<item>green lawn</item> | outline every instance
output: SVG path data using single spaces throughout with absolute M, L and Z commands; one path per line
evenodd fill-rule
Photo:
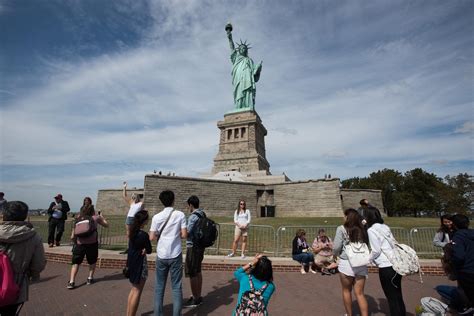
M 323 226 L 329 236 L 333 237 L 337 226 L 342 224 L 342 218 L 253 218 L 249 233 L 248 242 L 249 254 L 258 252 L 288 256 L 291 252 L 291 243 L 297 229 L 302 228 L 306 229 L 308 241 L 312 242 L 316 235 L 319 228 Z M 432 246 L 432 239 L 440 222 L 437 218 L 388 217 L 384 219 L 388 225 L 392 227 L 392 231 L 399 242 L 413 245 L 422 257 L 439 257 L 440 250 Z M 101 228 L 99 231 L 102 248 L 117 250 L 124 250 L 127 246 L 127 240 L 125 233 L 125 216 L 108 216 L 109 227 L 105 229 Z M 213 248 L 208 249 L 208 254 L 225 254 L 229 252 L 232 244 L 234 232 L 233 217 L 211 217 L 220 224 L 219 243 Z M 47 217 L 41 216 L 29 218 L 45 241 L 47 237 Z M 63 243 L 68 242 L 71 230 L 72 220 L 68 219 L 66 226 L 66 231 L 63 238 Z M 413 228 L 417 228 L 416 231 L 409 232 Z M 150 221 L 145 230 L 149 229 Z
M 276 229 L 282 226 L 296 226 L 300 225 L 305 226 L 337 226 L 343 223 L 342 217 L 323 217 L 315 218 L 311 217 L 305 218 L 298 217 L 298 218 L 293 217 L 285 218 L 277 218 L 252 218 L 252 224 L 257 225 L 267 225 L 272 226 Z M 438 218 L 425 218 L 403 217 L 387 217 L 384 219 L 386 224 L 392 227 L 400 227 L 408 229 L 415 227 L 438 227 L 440 222 Z M 211 217 L 218 223 L 233 223 L 233 217 Z

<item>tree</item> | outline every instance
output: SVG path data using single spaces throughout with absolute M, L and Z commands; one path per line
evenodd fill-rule
M 466 214 L 470 211 L 470 207 L 473 203 L 474 183 L 471 176 L 466 173 L 461 173 L 456 176 L 451 177 L 449 175 L 445 177 L 445 185 L 439 194 L 442 196 L 442 211 L 449 213 L 462 213 Z

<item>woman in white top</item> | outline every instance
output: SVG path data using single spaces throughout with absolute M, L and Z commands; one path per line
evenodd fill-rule
M 250 210 L 246 209 L 246 204 L 245 200 L 240 199 L 238 207 L 234 214 L 234 225 L 235 223 L 234 239 L 232 247 L 232 252 L 227 256 L 232 258 L 235 254 L 240 238 L 242 238 L 241 255 L 242 259 L 245 258 L 245 251 L 248 234 L 248 229 L 251 219 Z
M 127 236 L 129 239 L 130 232 L 130 228 L 133 223 L 135 214 L 142 209 L 143 204 L 140 200 L 140 196 L 134 192 L 131 197 L 128 197 L 127 192 L 127 182 L 123 182 L 123 194 L 122 196 L 126 204 L 130 206 L 127 216 L 125 224 L 126 224 L 126 230 Z
M 452 237 L 454 233 L 454 229 L 452 221 L 452 216 L 449 214 L 445 214 L 440 217 L 440 220 L 441 224 L 439 229 L 435 235 L 433 239 L 433 242 L 434 246 L 438 247 L 443 248 L 450 242 Z
M 379 269 L 379 277 L 381 285 L 388 302 L 391 316 L 406 315 L 406 310 L 403 298 L 401 284 L 402 276 L 394 270 L 390 261 L 388 260 L 387 255 L 391 254 L 393 250 L 389 240 L 395 240 L 389 227 L 383 223 L 384 221 L 378 209 L 370 205 L 369 207 L 364 213 L 367 224 L 369 241 L 371 248 L 371 260 Z

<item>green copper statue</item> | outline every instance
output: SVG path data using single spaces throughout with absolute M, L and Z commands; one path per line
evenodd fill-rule
M 232 82 L 234 89 L 233 94 L 235 107 L 234 112 L 238 111 L 251 110 L 255 110 L 256 83 L 259 79 L 262 68 L 262 62 L 256 66 L 251 58 L 248 57 L 248 50 L 251 47 L 245 42 L 237 43 L 237 47 L 236 49 L 232 37 L 232 26 L 229 22 L 225 28 L 229 42 L 231 51 L 231 60 L 233 64 L 232 71 Z

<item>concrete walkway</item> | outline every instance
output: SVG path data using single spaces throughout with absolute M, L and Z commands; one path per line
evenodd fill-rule
M 70 268 L 69 264 L 49 262 L 41 277 L 41 281 L 30 286 L 30 299 L 23 308 L 21 315 L 121 315 L 125 314 L 130 284 L 122 275 L 120 269 L 98 269 L 96 273 L 97 282 L 92 285 L 86 285 L 87 265 L 81 267 L 76 282 L 77 288 L 73 290 L 66 289 Z M 293 272 L 276 272 L 274 275 L 276 291 L 269 304 L 269 314 L 274 315 L 341 315 L 345 313 L 342 303 L 340 282 L 338 275 L 326 276 L 309 274 L 303 275 Z M 204 304 L 194 309 L 183 309 L 183 315 L 230 315 L 237 302 L 238 284 L 234 281 L 232 271 L 203 271 L 204 284 L 203 289 Z M 408 315 L 415 315 L 415 307 L 423 296 L 439 297 L 433 289 L 437 284 L 454 284 L 442 276 L 425 276 L 423 285 L 419 281 L 419 277 L 417 275 L 403 278 L 402 285 Z M 371 315 L 388 315 L 388 306 L 379 283 L 378 275 L 370 273 L 366 285 L 366 292 Z M 150 271 L 149 278 L 145 286 L 137 315 L 153 315 L 153 296 L 155 275 L 154 271 Z M 168 285 L 165 296 L 165 315 L 172 315 L 171 290 Z M 190 295 L 188 279 L 183 280 L 183 295 L 186 299 Z M 53 250 L 60 252 L 61 246 Z M 217 260 L 229 260 L 221 257 Z

